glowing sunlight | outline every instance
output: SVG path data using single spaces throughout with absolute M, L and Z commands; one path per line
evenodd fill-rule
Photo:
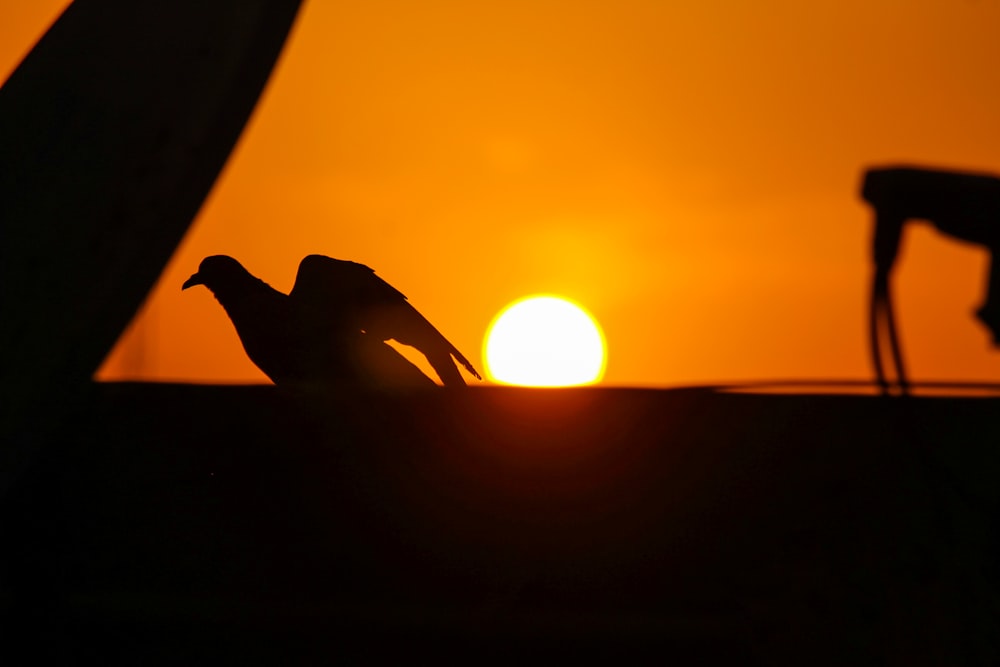
M 552 296 L 534 296 L 519 300 L 505 307 L 493 321 L 487 331 L 484 352 L 487 376 L 493 381 L 506 384 L 542 387 L 568 386 L 595 383 L 602 379 L 606 365 L 606 346 L 604 336 L 596 320 L 581 307 L 563 298 Z

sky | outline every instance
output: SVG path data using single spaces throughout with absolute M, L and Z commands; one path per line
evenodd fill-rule
M 397 288 L 481 369 L 483 334 L 496 313 L 510 301 L 535 293 L 563 294 L 588 308 L 604 329 L 609 349 L 605 383 L 618 386 L 660 386 L 775 379 L 862 379 L 871 377 L 866 330 L 871 214 L 857 193 L 866 166 L 905 163 L 1000 173 L 1000 0 L 718 0 L 714 2 L 643 0 L 483 0 L 373 1 L 358 3 L 306 0 L 274 75 L 219 181 L 143 307 L 97 374 L 102 379 L 226 382 L 267 381 L 246 357 L 225 314 L 207 291 L 179 289 L 207 254 L 230 254 L 278 290 L 290 290 L 300 258 L 314 252 L 368 264 Z M 912 379 L 995 380 L 1000 377 L 1000 353 L 970 314 L 984 299 L 988 254 L 913 223 L 907 233 L 894 284 L 902 341 Z M 68 2 L 63 0 L 0 0 L 0 77 L 6 77 Z

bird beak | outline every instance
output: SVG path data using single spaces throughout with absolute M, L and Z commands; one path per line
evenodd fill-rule
M 182 290 L 186 290 L 190 287 L 198 285 L 203 285 L 204 283 L 199 273 L 196 273 L 191 276 L 184 282 L 182 286 Z

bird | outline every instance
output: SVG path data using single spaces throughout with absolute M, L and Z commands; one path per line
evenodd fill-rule
M 472 364 L 397 290 L 364 264 L 313 254 L 301 260 L 292 290 L 286 295 L 250 273 L 238 260 L 224 254 L 203 258 L 198 269 L 181 285 L 184 290 L 200 284 L 210 290 L 230 318 L 248 357 L 276 385 L 308 384 L 374 387 L 414 387 L 437 386 L 431 379 L 384 341 L 393 340 L 413 347 L 425 355 L 444 386 L 462 386 L 466 384 L 455 362 L 460 364 L 475 378 L 482 379 Z

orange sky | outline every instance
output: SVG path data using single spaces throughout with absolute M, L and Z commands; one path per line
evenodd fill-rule
M 99 374 L 104 378 L 217 381 L 263 380 L 243 352 L 227 318 L 206 290 L 181 292 L 180 285 L 206 254 L 229 253 L 275 287 L 288 290 L 301 256 L 316 252 L 367 263 L 397 287 L 480 368 L 482 335 L 497 310 L 514 299 L 537 291 L 564 294 L 583 304 L 601 321 L 610 347 L 606 384 L 661 386 L 746 379 L 869 377 L 865 327 L 870 216 L 855 194 L 864 165 L 901 161 L 1000 172 L 999 0 L 772 0 L 668 3 L 657 0 L 510 0 L 469 3 L 461 0 L 338 2 L 307 0 L 274 78 L 220 181 L 145 306 Z M 904 347 L 913 379 L 1000 379 L 1000 355 L 969 314 L 983 299 L 986 254 L 915 227 L 907 237 L 896 285 Z M 3 0 L 0 4 L 0 76 L 6 76 L 66 2 L 62 0 Z

